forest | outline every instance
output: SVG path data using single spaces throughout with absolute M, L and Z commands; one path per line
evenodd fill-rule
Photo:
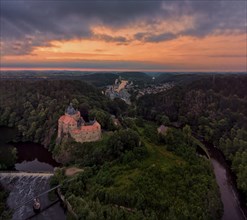
M 247 204 L 247 115 L 247 77 L 243 74 L 216 74 L 196 80 L 189 84 L 176 86 L 171 90 L 154 96 L 148 95 L 140 98 L 137 102 L 137 111 L 143 118 L 161 123 L 165 123 L 167 125 L 176 123 L 176 125 L 181 126 L 189 124 L 194 132 L 199 136 L 204 138 L 207 141 L 222 150 L 225 156 L 230 164 L 232 169 L 237 176 L 237 183 L 238 187 L 245 196 L 245 201 Z
M 17 128 L 18 132 L 16 139 L 20 141 L 32 141 L 37 143 L 41 143 L 46 147 L 54 140 L 56 136 L 57 122 L 58 118 L 63 114 L 67 106 L 72 102 L 74 107 L 80 110 L 83 117 L 88 121 L 90 116 L 92 117 L 97 115 L 97 119 L 102 125 L 103 129 L 113 130 L 114 128 L 110 119 L 110 114 L 119 115 L 128 107 L 122 100 L 116 100 L 112 101 L 108 99 L 96 88 L 82 81 L 58 80 L 30 81 L 16 80 L 6 81 L 0 81 L 0 92 L 1 96 L 0 115 L 0 125 Z
M 153 95 L 146 95 L 134 101 L 129 107 L 120 99 L 110 100 L 102 94 L 100 89 L 91 84 L 100 85 L 96 82 L 90 84 L 80 80 L 0 80 L 0 125 L 14 128 L 18 131 L 13 141 L 30 141 L 42 144 L 52 152 L 55 159 L 62 163 L 64 167 L 74 166 L 85 169 L 76 179 L 63 185 L 62 191 L 78 216 L 82 219 L 220 219 L 222 215 L 222 206 L 217 185 L 209 161 L 197 155 L 196 150 L 197 144 L 193 138 L 194 134 L 222 150 L 237 178 L 237 186 L 247 199 L 247 150 L 247 95 L 245 89 L 247 85 L 247 76 L 237 74 L 231 75 L 211 74 L 202 78 L 192 76 L 190 81 L 188 75 L 178 77 L 175 87 L 168 91 Z M 80 111 L 85 120 L 96 118 L 102 126 L 103 132 L 102 140 L 94 143 L 76 143 L 71 139 L 56 145 L 57 125 L 57 120 L 63 113 L 70 102 Z M 64 168 L 60 168 L 50 184 L 62 183 L 67 178 L 64 174 Z M 5 169 L 13 165 L 16 152 L 10 150 L 9 154 L 14 156 L 2 157 L 13 159 L 1 163 L 1 169 Z M 157 134 L 157 127 L 162 124 L 170 127 L 165 136 Z M 4 209 L 4 203 L 7 194 L 1 190 L 0 198 L 2 202 L 0 208 Z M 113 123 L 112 114 L 120 121 L 120 127 Z M 140 73 L 135 73 L 135 77 L 139 77 Z M 141 85 L 146 82 L 142 80 Z

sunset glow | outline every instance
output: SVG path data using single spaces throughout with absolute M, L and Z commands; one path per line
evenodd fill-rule
M 217 1 L 213 3 L 209 1 L 205 3 L 192 1 L 181 4 L 169 2 L 148 2 L 147 7 L 139 8 L 138 2 L 132 1 L 125 3 L 121 1 L 110 2 L 109 11 L 104 7 L 101 12 L 97 13 L 102 3 L 91 1 L 90 11 L 86 11 L 87 6 L 83 3 L 64 1 L 60 3 L 56 1 L 49 3 L 54 6 L 50 8 L 40 1 L 33 3 L 33 1 L 2 1 L 1 6 L 1 69 L 58 69 L 93 70 L 137 70 L 160 71 L 246 71 L 246 17 L 240 15 L 246 15 L 246 2 Z M 38 6 L 42 7 L 47 16 L 43 16 L 38 10 Z M 63 16 L 60 12 L 65 6 L 70 6 Z M 120 11 L 131 9 L 125 16 Z M 27 15 L 23 16 L 27 9 L 33 9 Z M 113 9 L 117 10 L 111 15 L 106 14 Z M 27 18 L 35 18 L 33 22 Z M 153 9 L 148 8 L 151 4 Z M 111 16 L 115 19 L 110 21 Z M 17 11 L 20 13 L 11 14 Z M 75 8 L 80 6 L 80 10 Z

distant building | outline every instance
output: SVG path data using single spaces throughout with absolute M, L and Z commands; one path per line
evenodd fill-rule
M 128 89 L 131 89 L 133 86 L 133 82 L 130 83 L 126 80 L 122 80 L 120 75 L 119 78 L 114 81 L 116 82 L 112 85 L 107 86 L 107 87 L 104 94 L 110 98 L 112 100 L 116 99 L 114 98 L 119 98 L 126 102 L 128 104 L 130 104 L 130 94 L 128 93 Z
M 122 126 L 121 125 L 120 121 L 117 119 L 115 115 L 111 115 L 112 120 L 114 125 L 118 127 Z
M 81 118 L 80 112 L 74 109 L 71 103 L 67 108 L 64 115 L 59 118 L 58 123 L 58 139 L 60 139 L 64 136 L 68 136 L 69 135 L 77 142 L 81 142 L 81 143 L 85 142 L 89 142 L 96 141 L 101 139 L 101 125 L 95 120 L 88 123 L 86 123 L 82 117 Z
M 161 126 L 157 128 L 158 133 L 163 135 L 167 135 L 166 134 L 168 130 L 168 127 L 163 125 L 161 125 Z

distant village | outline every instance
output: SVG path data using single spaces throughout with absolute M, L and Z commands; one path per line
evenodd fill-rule
M 112 100 L 116 99 L 114 98 L 119 98 L 126 102 L 127 104 L 131 104 L 130 98 L 131 94 L 129 93 L 136 93 L 137 95 L 136 97 L 137 99 L 144 95 L 149 94 L 154 94 L 166 91 L 174 87 L 174 83 L 172 82 L 160 84 L 150 84 L 144 87 L 139 87 L 138 85 L 134 85 L 133 81 L 123 80 L 120 75 L 119 78 L 115 80 L 114 84 L 112 85 L 108 85 L 106 89 L 102 92 Z M 152 78 L 153 82 L 155 81 L 154 77 Z
M 136 90 L 138 93 L 138 95 L 136 97 L 137 99 L 144 95 L 150 94 L 154 94 L 158 93 L 163 92 L 170 89 L 174 87 L 174 83 L 172 82 L 168 82 L 170 83 L 165 83 L 156 85 L 152 84 L 145 87 L 141 89 L 137 88 L 134 89 L 134 93 Z
M 129 90 L 133 88 L 134 86 L 133 82 L 132 81 L 130 82 L 127 80 L 122 80 L 121 77 L 120 75 L 119 78 L 114 81 L 116 82 L 112 85 L 107 86 L 106 90 L 102 92 L 112 100 L 116 99 L 114 98 L 119 98 L 126 102 L 127 104 L 131 104 L 130 99 L 131 94 L 130 96 Z

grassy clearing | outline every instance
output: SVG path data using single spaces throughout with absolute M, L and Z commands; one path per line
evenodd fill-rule
M 129 191 L 133 186 L 134 181 L 139 177 L 144 174 L 147 169 L 153 166 L 157 166 L 161 168 L 164 172 L 175 166 L 182 166 L 186 163 L 183 159 L 171 152 L 167 151 L 165 145 L 156 145 L 155 143 L 151 143 L 148 139 L 141 135 L 141 139 L 144 143 L 146 148 L 147 148 L 148 154 L 147 158 L 146 158 L 140 162 L 135 161 L 127 165 L 121 164 L 116 165 L 111 167 L 109 172 L 111 173 L 114 179 L 114 184 L 108 189 L 116 191 L 116 188 L 118 192 L 123 192 L 127 190 Z M 144 130 L 141 127 L 140 130 Z
M 164 145 L 159 146 L 146 141 L 144 141 L 149 153 L 149 157 L 145 160 L 143 162 L 143 167 L 147 167 L 153 165 L 153 164 L 158 165 L 165 171 L 167 169 L 175 165 L 182 165 L 186 162 L 179 157 L 174 154 L 174 153 L 167 151 Z

